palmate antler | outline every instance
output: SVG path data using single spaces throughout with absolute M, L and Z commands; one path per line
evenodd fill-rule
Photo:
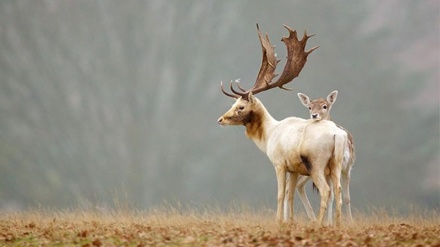
M 274 48 L 270 43 L 268 35 L 263 36 L 257 23 L 257 28 L 263 54 L 262 63 L 254 86 L 248 90 L 244 90 L 237 82 L 237 86 L 241 91 L 237 91 L 233 86 L 232 81 L 230 83 L 230 89 L 232 93 L 226 92 L 223 88 L 223 83 L 221 83 L 221 91 L 226 95 L 230 97 L 237 98 L 241 97 L 247 100 L 249 93 L 256 94 L 260 92 L 268 90 L 275 87 L 279 87 L 283 89 L 290 90 L 283 86 L 288 83 L 298 76 L 306 62 L 309 54 L 319 47 L 319 46 L 314 47 L 308 51 L 304 50 L 308 39 L 314 35 L 308 35 L 305 31 L 302 39 L 298 41 L 297 32 L 285 25 L 284 26 L 289 32 L 289 37 L 283 37 L 282 40 L 285 44 L 287 49 L 287 60 L 283 72 L 276 82 L 271 81 L 277 76 L 274 72 L 279 61 L 275 58 Z

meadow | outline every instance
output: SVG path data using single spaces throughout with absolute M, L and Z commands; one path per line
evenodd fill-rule
M 2 212 L 0 218 L 0 246 L 121 246 L 440 246 L 440 215 L 438 211 L 422 212 L 414 212 L 409 215 L 401 216 L 381 210 L 372 210 L 368 213 L 355 213 L 355 223 L 347 224 L 339 228 L 332 226 L 317 226 L 312 223 L 303 215 L 298 216 L 295 223 L 277 225 L 274 220 L 275 214 L 272 210 L 233 209 L 225 212 L 217 209 L 211 209 L 192 211 L 166 207 L 147 211 L 129 210 L 30 210 L 18 212 Z

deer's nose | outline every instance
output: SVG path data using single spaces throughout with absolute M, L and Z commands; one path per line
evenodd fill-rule
M 221 124 L 223 120 L 223 117 L 221 117 L 216 121 L 220 124 Z
M 313 114 L 311 115 L 313 119 L 316 119 L 318 116 L 318 114 Z

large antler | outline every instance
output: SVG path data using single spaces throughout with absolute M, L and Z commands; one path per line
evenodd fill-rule
M 245 90 L 237 83 L 237 85 L 241 92 L 235 90 L 231 80 L 230 85 L 231 94 L 227 92 L 223 89 L 223 85 L 221 82 L 221 90 L 226 96 L 237 98 L 241 97 L 247 100 L 249 93 L 256 94 L 260 92 L 268 90 L 275 87 L 279 87 L 283 89 L 290 90 L 283 86 L 288 83 L 298 76 L 306 62 L 309 54 L 319 47 L 319 46 L 314 47 L 308 51 L 304 50 L 308 39 L 314 35 L 309 35 L 305 32 L 302 39 L 298 40 L 296 31 L 285 25 L 284 26 L 289 32 L 289 37 L 283 37 L 282 40 L 285 44 L 287 49 L 287 60 L 283 72 L 276 82 L 272 82 L 273 78 L 277 76 L 274 72 L 279 61 L 275 59 L 274 48 L 270 43 L 268 35 L 263 36 L 257 23 L 257 28 L 263 55 L 261 67 L 254 86 L 250 90 Z

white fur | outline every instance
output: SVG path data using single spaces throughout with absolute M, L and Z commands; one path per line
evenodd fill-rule
M 335 90 L 328 95 L 326 99 L 317 99 L 312 101 L 307 95 L 298 92 L 298 96 L 302 104 L 310 110 L 311 119 L 314 114 L 320 118 L 318 119 L 330 120 L 330 109 L 335 102 L 337 97 L 338 91 Z M 354 160 L 354 144 L 347 139 L 347 144 L 344 152 L 342 166 L 342 186 L 345 206 L 349 219 L 352 220 L 352 215 L 351 211 L 349 187 L 350 175 Z M 305 192 L 304 186 L 310 179 L 310 177 L 302 176 L 298 177 L 297 189 L 308 216 L 312 220 L 316 220 L 316 217 Z M 329 202 L 329 207 L 327 213 L 327 218 L 328 224 L 332 224 L 332 209 L 334 196 L 332 192 Z M 285 199 L 285 208 L 287 208 L 289 203 L 293 203 Z M 288 212 L 285 212 L 284 218 L 288 220 Z M 286 194 L 288 194 L 291 188 L 287 187 L 286 190 Z M 349 135 L 348 131 L 339 126 L 344 131 Z M 328 108 L 326 109 L 321 108 L 325 104 Z
M 337 203 L 337 224 L 340 224 L 341 197 L 340 182 L 342 163 L 347 135 L 331 121 L 321 120 L 323 121 L 309 120 L 292 117 L 280 121 L 274 120 L 260 101 L 250 93 L 248 101 L 239 98 L 233 106 L 217 121 L 222 125 L 245 125 L 247 135 L 268 157 L 274 166 L 277 178 L 278 194 L 277 221 L 281 222 L 283 218 L 283 204 L 286 194 L 286 174 L 290 174 L 287 187 L 295 188 L 298 175 L 310 175 L 318 188 L 321 196 L 320 212 L 318 216 L 318 223 L 322 224 L 324 215 L 330 196 L 329 180 L 333 182 L 333 188 Z M 302 157 L 306 157 L 312 166 L 311 175 L 305 166 Z M 287 208 L 291 219 L 293 219 L 293 203 L 288 203 Z M 294 193 L 287 193 L 288 201 L 293 202 Z M 252 122 L 248 119 L 252 113 Z

